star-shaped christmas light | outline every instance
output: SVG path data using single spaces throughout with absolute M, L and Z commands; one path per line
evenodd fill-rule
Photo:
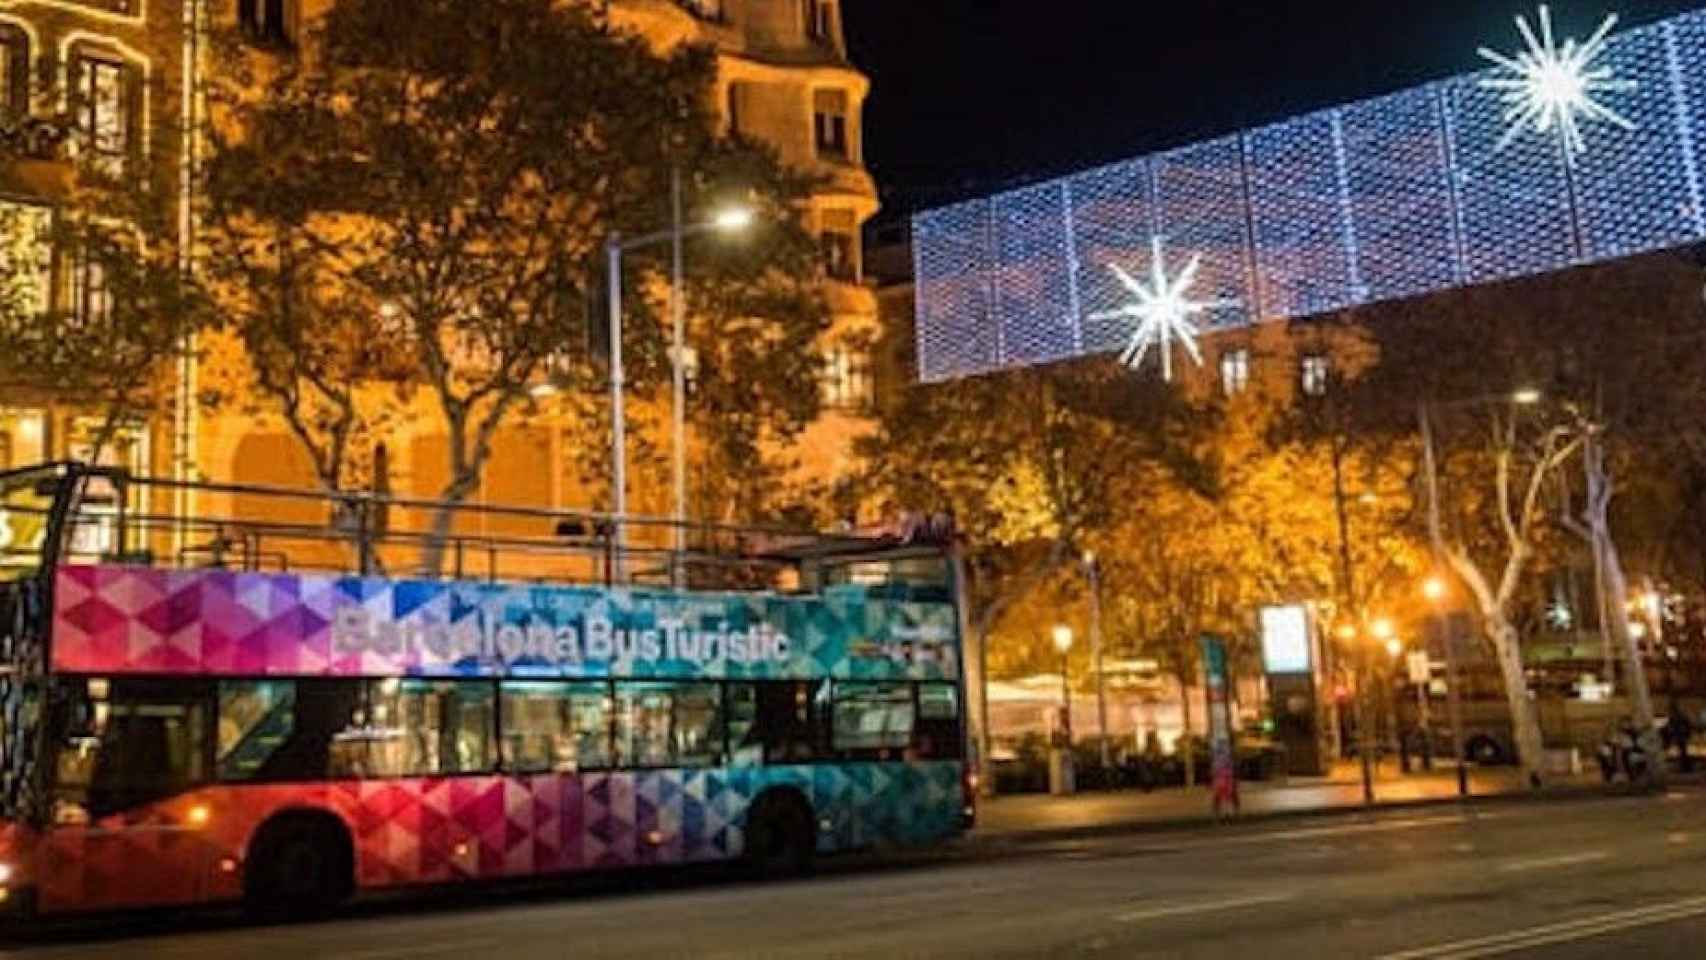
M 1584 44 L 1571 38 L 1558 45 L 1548 5 L 1540 5 L 1538 10 L 1539 36 L 1524 15 L 1515 20 L 1527 49 L 1511 57 L 1484 47 L 1478 53 L 1507 73 L 1480 81 L 1483 88 L 1499 92 L 1507 107 L 1503 118 L 1508 127 L 1496 149 L 1502 150 L 1527 128 L 1544 135 L 1557 129 L 1567 155 L 1572 157 L 1586 150 L 1582 129 L 1584 121 L 1600 120 L 1631 131 L 1637 124 L 1597 99 L 1603 94 L 1632 92 L 1637 86 L 1634 80 L 1618 79 L 1612 66 L 1595 63 L 1605 51 L 1609 34 L 1619 21 L 1616 15 L 1609 15 Z
M 1141 367 L 1151 347 L 1158 347 L 1164 380 L 1172 380 L 1172 344 L 1175 339 L 1200 367 L 1203 361 L 1196 342 L 1201 330 L 1192 317 L 1220 307 L 1235 305 L 1238 301 L 1225 299 L 1202 301 L 1190 299 L 1189 292 L 1200 268 L 1201 255 L 1193 256 L 1176 278 L 1169 279 L 1161 237 L 1152 239 L 1150 281 L 1147 285 L 1116 264 L 1107 264 L 1108 268 L 1135 299 L 1123 307 L 1091 315 L 1092 320 L 1124 319 L 1138 321 L 1120 360 L 1134 371 Z

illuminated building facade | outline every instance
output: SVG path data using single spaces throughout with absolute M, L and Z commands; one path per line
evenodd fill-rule
M 828 486 L 851 469 L 851 442 L 865 427 L 871 380 L 860 344 L 876 325 L 876 298 L 863 279 L 860 227 L 877 211 L 877 193 L 863 163 L 862 110 L 870 83 L 846 59 L 839 0 L 594 0 L 613 25 L 639 32 L 663 51 L 682 43 L 708 43 L 718 51 L 717 107 L 729 133 L 769 144 L 785 162 L 821 177 L 805 215 L 823 241 L 825 293 L 835 320 L 823 346 L 828 361 L 822 385 L 825 412 L 788 453 L 800 463 L 793 481 Z M 210 67 L 209 36 L 236 25 L 261 56 L 289 56 L 305 25 L 326 8 L 330 0 L 8 0 L 0 5 L 0 88 L 9 117 L 48 117 L 61 111 L 36 75 L 55 78 L 52 88 L 79 89 L 80 116 L 90 144 L 120 159 L 144 150 L 183 171 L 195 162 L 199 80 Z M 198 408 L 198 369 L 187 362 L 175 372 L 180 397 L 172 416 L 130 428 L 112 456 L 142 470 L 223 481 L 310 486 L 314 479 L 306 455 L 280 422 L 227 409 L 215 414 Z M 592 505 L 604 491 L 586 483 L 563 424 L 547 415 L 501 430 L 477 500 L 560 507 Z M 9 392 L 0 408 L 0 466 L 76 454 L 87 415 L 67 399 Z M 445 487 L 445 437 L 425 409 L 385 436 L 386 486 L 399 494 L 434 497 Z M 0 191 L 6 201 L 51 210 L 55 163 L 19 164 Z M 634 512 L 669 513 L 668 473 L 636 470 L 629 508 Z M 43 296 L 70 298 L 77 282 L 57 263 L 43 275 Z M 641 417 L 644 442 L 667 448 L 667 418 Z M 194 233 L 196 202 L 185 176 L 179 230 L 184 237 Z M 0 134 L 16 137 L 24 123 L 14 118 Z

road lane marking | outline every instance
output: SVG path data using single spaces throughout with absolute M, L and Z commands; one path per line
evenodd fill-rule
M 1586 939 L 1611 933 L 1686 919 L 1706 914 L 1706 897 L 1696 897 L 1638 909 L 1614 913 L 1383 955 L 1377 960 L 1476 960 L 1544 946 Z
M 1229 910 L 1245 907 L 1276 903 L 1294 899 L 1295 893 L 1275 893 L 1246 896 L 1216 901 L 1206 901 L 1160 906 L 1116 914 L 1113 919 L 1120 922 L 1133 923 L 1156 919 Z
M 1610 857 L 1607 851 L 1588 851 L 1580 853 L 1511 861 L 1498 865 L 1497 870 L 1504 873 L 1521 872 L 1570 866 L 1601 861 Z
M 1204 848 L 1232 844 L 1251 844 L 1354 834 L 1398 831 L 1448 825 L 1459 825 L 1504 818 L 1504 813 L 1479 813 L 1471 817 L 1452 815 L 1408 818 L 1370 823 L 1334 825 L 1265 832 L 1258 834 L 1228 836 L 1203 843 Z

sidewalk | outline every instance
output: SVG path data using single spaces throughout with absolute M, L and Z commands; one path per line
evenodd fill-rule
M 1148 794 L 1135 790 L 1087 793 L 1072 796 L 1018 795 L 981 800 L 974 837 L 993 841 L 1141 831 L 1213 822 L 1211 798 L 1207 787 L 1185 788 L 1159 788 Z M 1237 819 L 1246 820 L 1363 809 L 1363 793 L 1359 768 L 1354 762 L 1338 766 L 1328 778 L 1290 778 L 1289 782 L 1240 783 L 1241 811 Z M 1377 809 L 1452 802 L 1458 797 L 1455 767 L 1403 775 L 1390 762 L 1376 776 L 1374 790 Z M 1473 798 L 1514 797 L 1528 793 L 1516 768 L 1470 769 L 1470 793 Z M 1599 783 L 1599 776 L 1584 774 L 1578 777 L 1552 778 L 1542 796 L 1577 794 Z

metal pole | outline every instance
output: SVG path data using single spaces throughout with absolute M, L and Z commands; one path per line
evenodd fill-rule
M 672 586 L 680 587 L 681 555 L 686 549 L 687 496 L 686 492 L 685 381 L 685 301 L 683 253 L 682 185 L 679 166 L 671 170 L 672 206 L 672 266 L 671 307 L 673 327 L 672 348 L 672 416 L 674 531 L 674 556 L 670 565 Z
M 1458 669 L 1455 631 L 1449 617 L 1440 611 L 1440 625 L 1447 666 L 1448 700 L 1454 755 L 1457 771 L 1459 797 L 1468 797 L 1469 791 L 1462 721 L 1460 681 Z M 1423 443 L 1424 471 L 1428 496 L 1430 533 L 1435 552 L 1435 563 L 1439 565 L 1440 530 L 1437 463 L 1428 405 L 1425 400 L 1418 404 L 1418 421 Z
M 1348 509 L 1343 479 L 1343 452 L 1338 431 L 1340 423 L 1335 413 L 1331 452 L 1334 498 L 1338 532 L 1343 598 L 1342 616 L 1353 616 L 1358 625 L 1352 662 L 1358 666 L 1357 697 L 1358 744 L 1364 804 L 1372 806 L 1374 801 L 1372 757 L 1374 742 L 1369 701 L 1371 682 L 1366 644 L 1369 632 L 1366 611 L 1358 610 L 1354 582 L 1354 569 L 1349 541 Z
M 1433 745 L 1431 721 L 1431 709 L 1429 701 L 1428 681 L 1416 684 L 1418 704 L 1418 724 L 1422 732 L 1421 748 L 1422 752 L 1422 762 L 1424 770 L 1432 771 L 1433 766 Z
M 1062 687 L 1063 709 L 1062 719 L 1063 739 L 1065 745 L 1069 751 L 1072 744 L 1071 702 L 1068 674 L 1069 654 L 1063 650 L 1062 655 Z
M 1448 709 L 1452 731 L 1452 738 L 1457 774 L 1459 797 L 1468 797 L 1469 787 L 1463 730 L 1460 678 L 1456 653 L 1456 638 L 1451 619 L 1442 616 L 1442 628 L 1446 649 L 1448 688 Z
M 615 582 L 623 579 L 623 548 L 625 544 L 626 488 L 626 461 L 623 352 L 622 347 L 622 281 L 621 272 L 622 248 L 619 235 L 613 235 L 607 243 L 609 298 L 610 376 L 612 426 L 612 455 L 613 513 L 611 577 Z
M 1096 684 L 1100 761 L 1105 771 L 1111 766 L 1103 655 L 1099 573 L 1096 559 L 1090 556 L 1086 561 L 1088 579 L 1090 590 L 1090 632 Z

